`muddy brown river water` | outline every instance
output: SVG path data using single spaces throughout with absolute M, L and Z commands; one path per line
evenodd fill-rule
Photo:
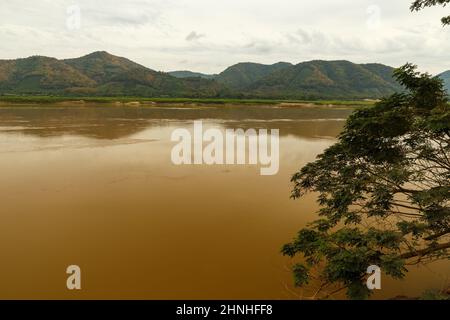
M 351 110 L 347 109 L 280 107 L 268 106 L 114 107 L 50 106 L 1 106 L 0 111 L 0 299 L 96 298 L 153 299 L 297 299 L 299 292 L 294 286 L 289 268 L 291 261 L 280 254 L 280 247 L 294 236 L 297 231 L 315 218 L 316 204 L 314 194 L 297 201 L 290 200 L 290 176 L 334 142 Z M 190 127 L 195 119 L 202 119 L 207 126 L 221 129 L 280 129 L 280 170 L 276 176 L 260 176 L 258 167 L 249 165 L 191 166 L 175 166 L 169 157 L 174 143 L 170 141 L 171 132 L 177 128 Z M 437 263 L 424 268 L 413 268 L 405 280 L 395 281 L 383 278 L 382 288 L 374 298 L 387 298 L 399 295 L 415 296 L 430 288 L 440 288 L 450 277 L 449 263 Z M 69 291 L 66 287 L 66 266 L 79 265 L 82 271 L 82 291 Z

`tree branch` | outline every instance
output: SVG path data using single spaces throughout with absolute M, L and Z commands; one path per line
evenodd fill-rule
M 444 250 L 450 248 L 450 242 L 446 242 L 448 243 L 439 244 L 435 246 L 429 247 L 428 248 L 412 252 L 408 252 L 401 255 L 400 256 L 401 259 L 409 259 L 414 257 L 423 256 L 433 253 L 437 251 Z

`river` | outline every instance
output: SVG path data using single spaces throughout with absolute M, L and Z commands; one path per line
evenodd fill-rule
M 302 292 L 294 288 L 290 269 L 291 261 L 280 254 L 281 246 L 295 236 L 296 232 L 314 219 L 317 207 L 314 194 L 295 201 L 290 199 L 290 176 L 335 142 L 351 110 L 347 108 L 274 106 L 177 106 L 129 107 L 105 106 L 4 106 L 0 107 L 0 253 L 0 299 L 68 299 L 72 298 L 99 299 L 298 299 Z M 171 133 L 178 128 L 190 128 L 195 120 L 202 120 L 206 126 L 221 129 L 280 129 L 280 167 L 277 175 L 263 177 L 255 165 L 174 165 L 171 160 Z M 450 275 L 447 263 L 438 263 L 425 268 L 413 269 L 404 281 L 393 281 L 383 277 L 383 289 L 375 294 L 374 298 L 387 298 L 399 295 L 415 296 L 430 288 L 439 288 Z M 66 287 L 66 267 L 74 264 L 80 266 L 82 273 L 82 291 L 69 291 Z

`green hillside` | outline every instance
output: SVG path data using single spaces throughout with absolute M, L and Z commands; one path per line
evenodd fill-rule
M 253 63 L 239 63 L 228 68 L 217 76 L 215 78 L 217 81 L 234 90 L 240 90 L 253 83 L 269 75 L 274 72 L 282 70 L 288 67 L 292 66 L 292 64 L 283 62 L 280 62 L 272 65 L 268 65 Z
M 248 86 L 246 91 L 248 96 L 259 97 L 264 96 L 274 98 L 304 99 L 329 98 L 352 98 L 356 99 L 367 98 L 379 98 L 383 96 L 391 94 L 396 91 L 400 91 L 401 87 L 395 83 L 392 77 L 393 68 L 377 64 L 370 64 L 362 65 L 356 64 L 346 61 L 310 61 L 276 71 Z
M 154 73 L 155 71 L 146 68 L 125 58 L 115 56 L 103 51 L 99 52 L 95 52 L 79 58 L 73 59 L 61 60 L 65 63 L 80 71 L 81 72 L 98 83 L 103 84 L 114 80 L 114 78 L 130 71 L 139 70 L 148 70 L 148 72 Z
M 64 63 L 56 59 L 52 58 L 37 56 L 24 59 L 10 60 L 0 60 L 0 92 L 28 93 L 55 92 L 59 92 L 69 88 L 80 87 L 90 87 L 96 85 L 94 81 L 84 74 Z

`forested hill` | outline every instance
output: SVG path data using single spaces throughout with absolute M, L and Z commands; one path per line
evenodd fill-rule
M 268 65 L 253 63 L 240 63 L 232 66 L 217 75 L 210 75 L 188 71 L 176 71 L 169 73 L 155 71 L 125 58 L 112 55 L 104 51 L 92 53 L 79 58 L 62 60 L 40 56 L 11 60 L 0 60 L 0 94 L 45 94 L 79 96 L 129 96 L 152 97 L 206 97 L 304 99 L 349 99 L 380 98 L 402 89 L 392 78 L 393 67 L 378 64 L 357 64 L 347 61 L 315 61 L 303 62 L 295 65 L 285 62 Z

